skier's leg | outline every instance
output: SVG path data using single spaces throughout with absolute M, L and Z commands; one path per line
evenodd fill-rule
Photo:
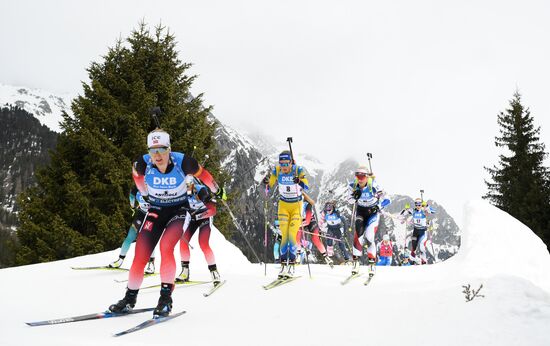
M 340 240 L 338 243 L 338 246 L 343 256 L 345 261 L 348 261 L 349 259 L 349 255 L 345 246 L 344 242 L 342 238 L 342 235 L 339 231 L 336 237 L 336 238 Z
M 144 270 L 147 263 L 151 255 L 163 232 L 165 224 L 165 218 L 156 213 L 152 213 L 150 212 L 144 221 L 142 229 L 138 235 L 135 248 L 135 255 L 129 274 L 128 288 L 134 290 L 139 289 L 143 280 Z
M 312 233 L 313 233 L 312 237 L 312 241 L 315 246 L 320 253 L 323 254 L 327 251 L 326 250 L 319 236 L 319 228 L 315 222 L 312 228 L 313 229 Z
M 411 255 L 412 257 L 416 257 L 416 252 L 418 243 L 419 235 L 419 230 L 415 228 L 414 227 L 411 241 Z
M 356 259 L 362 255 L 362 250 L 364 242 L 364 236 L 363 238 L 364 229 L 365 231 L 363 224 L 364 226 L 365 221 L 363 216 L 361 215 L 357 215 L 355 221 L 355 230 L 353 246 L 353 255 Z
M 427 260 L 427 246 L 426 248 L 427 240 L 426 232 L 425 230 L 420 232 L 419 237 L 418 243 L 419 247 L 421 261 L 422 261 L 424 265 Z
M 161 283 L 166 284 L 173 284 L 176 274 L 176 263 L 174 255 L 174 249 L 177 243 L 181 239 L 183 231 L 183 227 L 185 216 L 183 215 L 176 215 L 167 223 L 165 231 L 160 241 L 160 246 L 161 260 L 160 269 Z
M 334 239 L 330 239 L 333 238 L 334 238 L 334 233 L 333 233 L 331 228 L 330 227 L 327 231 L 327 235 L 331 238 L 327 238 L 327 251 L 329 256 L 333 256 L 334 254 Z
M 374 213 L 369 217 L 365 231 L 364 237 L 367 245 L 367 254 L 370 261 L 375 260 L 376 258 L 376 251 L 375 234 L 378 228 L 379 220 L 378 213 Z
M 279 227 L 281 232 L 280 255 L 281 253 L 280 259 L 282 263 L 287 260 L 290 247 L 289 243 L 290 239 L 289 235 L 290 215 L 288 208 L 288 204 L 283 201 L 279 201 L 278 206 L 278 213 Z M 296 238 L 294 234 L 294 242 Z
M 276 262 L 279 261 L 280 255 L 280 243 L 277 241 L 275 241 L 273 249 L 274 254 L 274 258 Z
M 300 228 L 302 220 L 301 218 L 302 202 L 296 202 L 291 204 L 291 208 L 289 209 L 290 223 L 288 228 L 289 232 L 289 239 L 296 241 L 298 232 Z M 291 240 L 290 245 L 290 261 L 295 263 L 296 259 L 297 245 L 295 241 L 293 244 Z
M 124 258 L 126 255 L 132 243 L 136 240 L 137 236 L 137 231 L 134 226 L 133 223 L 129 230 L 127 235 L 121 246 L 121 249 L 119 257 Z
M 215 257 L 213 252 L 209 244 L 209 240 L 211 232 L 211 226 L 210 219 L 200 220 L 201 224 L 199 226 L 199 244 L 204 255 L 207 263 L 209 266 L 215 264 Z

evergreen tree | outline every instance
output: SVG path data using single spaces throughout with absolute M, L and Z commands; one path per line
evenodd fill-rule
M 529 109 L 525 109 L 521 103 L 521 96 L 517 91 L 510 102 L 510 108 L 498 115 L 498 124 L 500 128 L 500 136 L 495 138 L 496 146 L 508 149 L 508 155 L 500 154 L 499 159 L 499 167 L 485 168 L 491 176 L 492 182 L 485 181 L 489 191 L 484 197 L 497 207 L 507 212 L 531 228 L 546 244 L 550 246 L 550 172 L 544 165 L 544 160 L 547 156 L 544 144 L 539 140 L 540 127 L 535 127 Z
M 118 41 L 99 62 L 93 62 L 87 70 L 89 74 L 90 84 L 83 83 L 83 95 L 76 98 L 72 104 L 73 117 L 64 114 L 62 126 L 64 132 L 59 136 L 56 148 L 51 153 L 51 164 L 37 172 L 37 186 L 26 190 L 20 198 L 20 227 L 18 233 L 21 247 L 17 255 L 18 263 L 22 264 L 61 259 L 113 249 L 119 246 L 129 226 L 130 214 L 127 197 L 133 182 L 131 176 L 131 162 L 146 152 L 146 134 L 156 127 L 148 111 L 157 105 L 162 109 L 161 126 L 172 136 L 172 150 L 191 154 L 201 162 L 209 155 L 206 166 L 221 184 L 219 158 L 213 136 L 216 124 L 208 117 L 211 108 L 203 106 L 201 95 L 193 98 L 189 90 L 195 77 L 185 74 L 191 65 L 178 60 L 175 37 L 159 25 L 152 34 L 143 22 L 125 41 Z

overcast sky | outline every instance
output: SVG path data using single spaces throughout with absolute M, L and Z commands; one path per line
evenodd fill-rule
M 391 193 L 418 195 L 419 188 L 445 206 L 461 225 L 463 202 L 480 197 L 485 191 L 483 166 L 496 164 L 499 151 L 494 147 L 494 136 L 498 134 L 496 115 L 504 110 L 516 89 L 522 93 L 524 105 L 530 108 L 537 125 L 542 127 L 541 139 L 550 147 L 550 2 L 546 1 L 271 1 L 46 1 L 17 0 L 0 2 L 0 82 L 54 91 L 79 93 L 90 62 L 99 60 L 119 37 L 127 37 L 142 19 L 153 25 L 163 22 L 177 36 L 182 60 L 195 64 L 190 72 L 199 75 L 193 87 L 193 93 L 205 92 L 205 102 L 214 106 L 214 114 L 222 121 L 239 130 L 259 130 L 283 142 L 289 135 L 294 138 L 294 150 L 313 154 L 329 166 L 349 156 L 366 162 L 366 152 L 374 153 L 373 168 L 381 185 Z

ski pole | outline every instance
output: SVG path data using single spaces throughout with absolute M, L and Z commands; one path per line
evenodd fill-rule
M 209 158 L 209 155 L 206 154 L 203 161 L 201 165 L 204 167 L 205 164 Z
M 421 195 L 421 199 L 423 203 L 424 201 L 423 196 L 424 190 L 422 189 L 420 191 Z
M 432 254 L 434 258 L 434 263 L 438 262 L 437 261 L 437 259 L 433 244 L 433 226 L 431 222 L 431 221 L 429 222 L 430 242 L 432 250 Z
M 309 251 L 306 246 L 304 250 L 305 250 L 306 259 L 306 263 L 308 268 L 309 277 L 310 279 L 312 278 L 310 266 L 309 261 Z M 305 233 L 305 232 L 302 227 L 302 234 Z
M 249 173 L 254 169 L 261 163 L 267 159 L 267 157 L 262 158 L 258 163 L 257 163 L 250 167 L 246 169 L 242 175 L 248 174 Z M 254 177 L 255 176 L 251 177 L 254 178 Z
M 267 215 L 267 195 L 266 198 L 264 202 L 264 276 L 267 276 L 267 245 L 268 241 L 267 239 L 268 235 L 267 230 L 268 226 Z
M 228 211 L 231 217 L 233 222 L 236 227 L 240 232 L 245 240 L 247 244 L 258 261 L 261 266 L 262 262 L 251 245 L 249 241 L 241 227 L 238 222 L 238 221 L 230 208 L 225 200 L 221 199 L 222 202 Z
M 367 153 L 368 160 L 369 164 L 370 173 L 372 174 L 373 173 L 371 163 L 372 153 Z
M 158 118 L 161 114 L 161 110 L 159 106 L 154 106 L 156 107 L 151 108 L 149 112 L 152 117 L 153 117 L 154 121 L 156 124 L 157 128 L 161 128 L 159 119 Z
M 291 144 L 293 141 L 292 137 L 287 137 L 287 140 L 286 141 L 288 142 L 291 156 L 291 163 L 294 164 L 295 164 L 295 162 L 294 158 Z
M 344 241 L 340 239 L 339 239 L 324 235 L 320 234 L 318 234 L 319 237 L 323 237 L 324 238 L 329 239 L 340 242 Z M 315 233 L 306 231 L 304 230 L 302 230 L 303 233 L 308 234 L 315 235 Z

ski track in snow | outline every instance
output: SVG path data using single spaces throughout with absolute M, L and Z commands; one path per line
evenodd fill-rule
M 446 261 L 435 265 L 408 267 L 378 267 L 376 275 L 368 287 L 363 286 L 364 276 L 344 286 L 339 283 L 350 273 L 350 267 L 337 266 L 332 270 L 324 265 L 311 265 L 313 279 L 309 279 L 306 265 L 299 266 L 296 273 L 303 278 L 266 292 L 262 287 L 276 276 L 277 267 L 268 265 L 268 275 L 264 277 L 264 267 L 258 264 L 250 264 L 238 249 L 223 238 L 219 232 L 213 231 L 211 242 L 221 275 L 228 282 L 209 298 L 201 295 L 208 289 L 207 285 L 176 288 L 174 295 L 174 311 L 187 310 L 186 314 L 171 321 L 119 338 L 111 335 L 135 325 L 150 317 L 149 312 L 125 317 L 31 328 L 23 322 L 65 317 L 102 311 L 124 295 L 125 285 L 113 281 L 125 277 L 127 273 L 104 271 L 74 271 L 70 266 L 103 265 L 117 258 L 118 250 L 61 261 L 0 270 L 1 345 L 171 345 L 178 343 L 189 345 L 423 345 L 550 345 L 550 303 L 550 256 L 542 241 L 526 227 L 505 213 L 480 200 L 467 204 L 461 249 L 457 255 Z M 191 277 L 197 280 L 208 279 L 209 273 L 195 236 L 192 242 Z M 140 290 L 137 308 L 157 305 L 158 289 Z M 481 292 L 485 297 L 465 303 L 462 284 L 476 288 L 483 284 Z M 158 277 L 145 278 L 144 285 L 158 283 Z M 133 247 L 123 266 L 129 268 L 133 255 Z

